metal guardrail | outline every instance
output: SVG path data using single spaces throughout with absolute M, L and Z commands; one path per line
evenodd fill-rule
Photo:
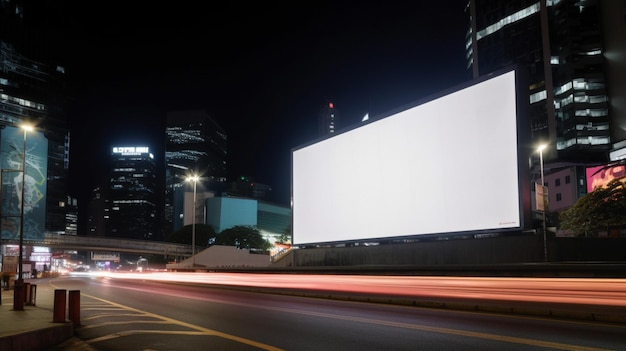
M 105 252 L 109 251 L 142 254 L 160 254 L 181 257 L 190 257 L 192 254 L 192 246 L 190 245 L 165 242 L 141 240 L 135 240 L 107 237 L 96 237 L 50 234 L 46 234 L 42 240 L 24 240 L 24 245 L 42 246 L 46 247 L 57 248 L 96 251 Z M 1 239 L 2 244 L 17 244 L 19 240 L 11 239 Z

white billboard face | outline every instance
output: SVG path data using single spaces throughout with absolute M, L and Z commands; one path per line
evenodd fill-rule
M 520 196 L 515 72 L 511 71 L 480 83 L 305 147 L 292 150 L 292 191 L 293 239 L 295 245 L 390 238 L 429 234 L 518 229 L 523 225 Z

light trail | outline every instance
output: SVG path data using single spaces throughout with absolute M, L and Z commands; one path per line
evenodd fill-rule
M 527 278 L 475 277 L 391 276 L 292 274 L 226 273 L 151 272 L 145 273 L 104 272 L 79 273 L 81 275 L 120 279 L 132 279 L 231 286 L 238 286 L 280 289 L 298 289 L 323 292 L 338 292 L 409 297 L 440 297 L 536 302 L 566 303 L 587 305 L 626 306 L 626 279 L 566 278 Z

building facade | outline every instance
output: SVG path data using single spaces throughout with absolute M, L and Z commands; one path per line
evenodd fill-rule
M 626 73 L 624 55 L 626 4 L 617 1 L 531 0 L 513 1 L 499 0 L 470 0 L 466 9 L 469 21 L 466 46 L 467 67 L 475 78 L 506 67 L 519 66 L 528 76 L 529 112 L 531 143 L 530 148 L 536 149 L 544 143 L 548 147 L 543 151 L 546 179 L 560 179 L 564 171 L 573 183 L 581 168 L 607 163 L 612 152 L 621 147 L 626 136 L 626 105 L 623 98 Z M 573 187 L 571 196 L 551 199 L 550 211 L 556 211 L 573 205 L 581 194 Z M 535 153 L 532 159 L 534 181 L 539 180 L 539 154 Z M 547 184 L 550 197 L 560 193 L 551 184 Z
M 65 234 L 67 224 L 69 156 L 69 129 L 66 112 L 66 106 L 68 99 L 67 79 L 62 61 L 57 38 L 54 31 L 35 27 L 36 21 L 30 21 L 32 13 L 23 1 L 1 1 L 0 6 L 0 128 L 15 127 L 25 124 L 33 126 L 36 130 L 27 138 L 37 138 L 38 133 L 44 137 L 47 149 L 40 156 L 29 152 L 30 140 L 26 150 L 27 166 L 27 173 L 34 177 L 44 177 L 38 183 L 44 190 L 40 192 L 42 196 L 39 201 L 45 209 L 45 223 L 37 223 L 38 227 L 50 233 Z M 45 164 L 45 169 L 34 168 Z M 36 147 L 41 148 L 42 141 Z
M 612 134 L 611 122 L 625 118 L 609 113 L 611 87 L 607 80 L 607 56 L 611 55 L 611 45 L 607 45 L 603 24 L 608 19 L 604 7 L 607 2 L 562 0 L 558 1 L 535 1 L 471 0 L 467 9 L 470 20 L 466 49 L 469 68 L 475 78 L 507 66 L 518 65 L 527 71 L 529 80 L 530 128 L 534 144 L 549 144 L 546 154 L 547 159 L 596 162 L 605 162 L 613 143 L 618 142 Z M 623 20 L 620 25 L 623 31 L 624 25 Z M 621 3 L 622 15 L 625 8 Z
M 229 187 L 226 192 L 222 192 L 222 196 L 227 196 L 242 197 L 251 198 L 259 200 L 265 200 L 271 197 L 273 190 L 271 186 L 267 184 L 256 182 L 253 177 L 241 176 L 236 179 L 232 180 Z
M 166 236 L 177 230 L 182 223 L 184 209 L 183 205 L 184 191 L 188 192 L 190 188 L 185 189 L 186 178 L 193 175 L 198 175 L 197 188 L 198 193 L 205 192 L 219 193 L 226 187 L 227 171 L 226 159 L 227 155 L 227 134 L 203 109 L 169 112 L 166 117 L 165 170 L 164 231 Z
M 333 102 L 326 102 L 320 109 L 318 120 L 318 133 L 320 137 L 327 136 L 334 133 L 338 130 L 338 124 L 339 118 L 338 111 L 336 110 Z
M 156 164 L 154 157 L 150 152 L 148 147 L 113 147 L 111 157 L 111 166 L 108 185 L 108 219 L 106 225 L 107 236 L 129 239 L 148 240 L 161 240 L 157 230 L 157 198 Z
M 238 226 L 248 226 L 256 228 L 262 236 L 272 244 L 279 240 L 287 234 L 290 234 L 291 220 L 291 210 L 289 207 L 268 203 L 255 199 L 247 198 L 225 197 L 208 198 L 204 201 L 206 209 L 206 224 L 211 225 L 218 234 L 223 231 Z
M 92 190 L 91 198 L 88 203 L 87 214 L 87 232 L 89 236 L 106 236 L 107 231 L 106 229 L 109 217 L 109 202 L 106 195 L 107 193 L 108 187 L 98 187 Z

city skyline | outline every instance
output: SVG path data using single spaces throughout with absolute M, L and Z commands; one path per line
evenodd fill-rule
M 42 25 L 50 24 L 60 29 L 67 41 L 67 74 L 75 92 L 69 113 L 72 135 L 71 167 L 74 191 L 84 195 L 98 183 L 95 175 L 103 174 L 101 161 L 114 145 L 148 145 L 161 162 L 166 112 L 204 108 L 228 133 L 228 178 L 247 176 L 273 187 L 276 202 L 289 204 L 291 149 L 316 139 L 319 108 L 327 101 L 333 101 L 342 118 L 341 128 L 357 124 L 366 113 L 372 118 L 469 80 L 464 49 L 467 18 L 464 10 L 465 0 L 441 4 L 407 4 L 400 2 L 378 6 L 354 7 L 348 4 L 312 3 L 297 8 L 281 5 L 251 5 L 243 9 L 224 5 L 207 12 L 192 2 L 183 2 L 176 9 L 129 7 L 122 10 L 104 5 L 63 4 L 49 11 L 52 15 L 35 19 Z

